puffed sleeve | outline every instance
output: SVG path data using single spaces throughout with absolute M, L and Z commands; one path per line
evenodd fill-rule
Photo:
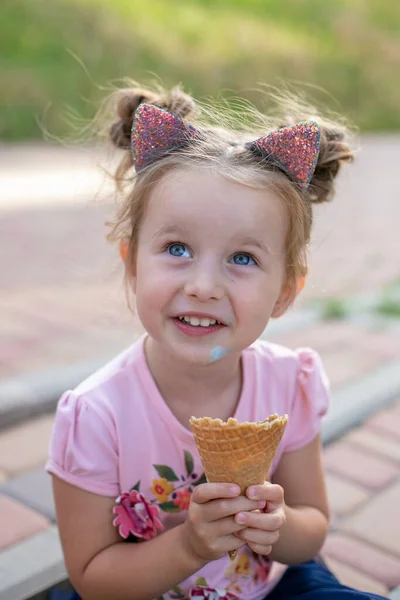
M 49 459 L 46 466 L 46 470 L 71 484 L 96 494 L 115 497 L 119 495 L 118 476 L 118 448 L 115 429 L 111 416 L 102 408 L 92 401 L 88 401 L 83 397 L 76 396 L 73 392 L 69 391 L 62 396 L 58 404 L 55 422 L 50 443 Z
M 285 433 L 285 451 L 293 451 L 302 448 L 312 441 L 320 431 L 322 417 L 327 413 L 330 397 L 330 388 L 328 379 L 321 360 L 318 354 L 309 348 L 301 348 L 296 351 L 298 365 L 294 396 L 292 402 L 287 429 Z

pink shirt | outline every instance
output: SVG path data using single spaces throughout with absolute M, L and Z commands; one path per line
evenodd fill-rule
M 140 482 L 140 492 L 153 504 L 160 508 L 160 519 L 166 531 L 185 520 L 190 492 L 204 473 L 191 431 L 179 423 L 161 396 L 146 363 L 142 338 L 72 391 L 66 392 L 59 401 L 51 443 L 47 470 L 73 485 L 97 494 L 114 497 L 128 491 Z M 296 351 L 262 341 L 257 341 L 243 352 L 243 383 L 241 395 L 234 417 L 241 421 L 260 421 L 273 413 L 288 414 L 289 421 L 272 468 L 273 473 L 283 453 L 299 449 L 311 442 L 319 432 L 321 417 L 326 413 L 329 399 L 329 385 L 318 354 L 309 349 L 300 349 Z M 260 600 L 275 586 L 283 572 L 282 566 L 256 555 L 246 546 L 239 551 L 235 562 L 231 562 L 227 555 L 216 561 L 211 562 L 191 577 L 180 583 L 179 588 L 164 595 L 165 599 L 178 600 L 189 597 L 189 590 L 198 584 L 218 589 L 226 589 L 237 596 L 251 600 Z

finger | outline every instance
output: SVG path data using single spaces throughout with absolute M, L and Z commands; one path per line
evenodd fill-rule
M 212 500 L 222 498 L 233 498 L 240 495 L 240 487 L 234 484 L 224 483 L 204 483 L 206 484 L 201 484 L 195 488 L 191 496 L 191 501 L 192 501 L 198 504 L 203 504 Z
M 281 528 L 285 521 L 286 517 L 283 509 L 277 509 L 271 513 L 257 512 L 241 512 L 235 515 L 235 521 L 239 524 L 265 531 L 275 531 Z
M 282 487 L 276 484 L 272 484 L 266 481 L 263 485 L 254 485 L 247 488 L 246 492 L 246 496 L 251 499 L 262 499 L 267 501 L 273 503 L 279 504 L 283 502 L 284 495 Z
M 266 546 L 258 544 L 248 544 L 248 545 L 251 549 L 254 552 L 259 555 L 269 556 L 271 554 L 272 550 L 272 546 Z
M 241 512 L 248 512 L 265 508 L 265 501 L 256 501 L 250 500 L 244 496 L 239 496 L 238 498 L 228 499 L 221 499 L 209 502 L 206 506 L 203 507 L 203 513 L 205 520 L 210 522 L 218 520 L 228 516 L 233 516 Z
M 247 528 L 235 533 L 235 536 L 245 541 L 249 544 L 258 544 L 266 546 L 273 545 L 278 541 L 279 537 L 279 531 L 270 532 L 261 530 L 259 529 Z
M 240 524 L 236 523 L 233 517 L 230 516 L 225 518 L 218 520 L 218 522 L 208 523 L 207 526 L 207 530 L 205 530 L 210 537 L 222 537 L 235 534 L 245 529 L 245 526 Z
M 228 498 L 213 500 L 203 504 L 193 504 L 191 508 L 192 510 L 192 514 L 201 514 L 202 521 L 209 522 L 216 521 L 228 516 L 232 517 L 238 513 L 244 511 L 251 511 L 264 508 L 265 506 L 265 501 L 254 501 L 250 500 L 244 496 L 240 496 L 237 498 Z
M 221 538 L 221 546 L 223 552 L 224 550 L 226 554 L 230 551 L 237 550 L 247 545 L 247 543 L 239 538 L 232 534 L 227 536 L 223 538 Z

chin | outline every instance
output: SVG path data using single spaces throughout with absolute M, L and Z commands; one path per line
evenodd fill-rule
M 179 355 L 179 359 L 184 361 L 192 365 L 206 365 L 210 363 L 210 353 L 211 351 L 207 348 L 190 348 L 180 347 L 178 351 Z

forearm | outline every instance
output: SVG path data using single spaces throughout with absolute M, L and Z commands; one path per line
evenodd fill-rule
M 199 570 L 205 563 L 193 557 L 186 547 L 182 533 L 182 526 L 178 526 L 151 540 L 136 544 L 119 543 L 109 547 L 93 558 L 86 568 L 76 588 L 84 600 L 139 600 L 150 600 L 159 597 Z
M 286 520 L 280 531 L 280 535 L 279 539 L 273 546 L 271 555 L 271 559 L 287 565 L 303 563 L 314 558 L 318 553 L 322 546 L 328 531 L 328 519 L 321 511 L 313 507 L 305 506 L 292 507 L 286 506 Z

